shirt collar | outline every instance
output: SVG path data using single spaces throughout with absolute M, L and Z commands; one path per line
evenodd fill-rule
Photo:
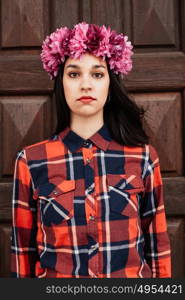
M 66 127 L 63 131 L 59 133 L 59 137 L 63 142 L 69 149 L 72 153 L 73 152 L 77 150 L 81 147 L 82 147 L 84 142 L 88 140 L 89 140 L 94 143 L 97 147 L 105 151 L 106 150 L 107 150 L 109 144 L 112 139 L 110 132 L 106 124 L 104 124 L 99 130 L 90 137 L 87 139 L 85 139 L 80 136 L 72 130 L 71 129 L 70 127 Z

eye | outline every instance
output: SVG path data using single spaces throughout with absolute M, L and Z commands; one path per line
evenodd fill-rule
M 75 75 L 79 73 L 76 72 L 71 72 L 67 75 L 69 75 L 69 77 L 74 78 L 77 76 Z
M 101 78 L 105 75 L 102 73 L 94 73 L 93 76 L 94 74 L 96 78 Z

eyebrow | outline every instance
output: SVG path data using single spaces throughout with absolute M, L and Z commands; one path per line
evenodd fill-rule
M 74 64 L 70 64 L 65 68 L 69 68 L 72 67 L 70 68 L 80 69 L 80 66 Z M 93 65 L 92 67 L 93 69 L 97 69 L 102 67 L 105 68 L 105 66 L 103 65 Z

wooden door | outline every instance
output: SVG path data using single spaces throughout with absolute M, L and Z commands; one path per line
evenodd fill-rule
M 133 70 L 124 82 L 130 94 L 139 105 L 143 105 L 147 110 L 145 125 L 148 134 L 152 137 L 151 141 L 159 153 L 164 184 L 167 219 L 172 251 L 173 277 L 185 277 L 185 161 L 184 157 L 185 151 L 185 57 L 184 53 L 185 47 L 184 31 L 185 27 L 185 0 L 60 0 L 1 0 L 0 5 L 1 16 L 0 65 L 0 277 L 10 277 L 10 246 L 12 178 L 16 153 L 25 146 L 43 140 L 49 136 L 55 127 L 55 108 L 52 96 L 53 83 L 43 70 L 40 60 L 41 43 L 45 36 L 61 26 L 71 26 L 81 21 L 109 25 L 116 30 L 127 34 L 134 45 L 135 54 L 133 58 L 134 62 Z

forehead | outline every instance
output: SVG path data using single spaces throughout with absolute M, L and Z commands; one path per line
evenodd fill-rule
M 97 68 L 101 67 L 103 68 L 107 68 L 106 60 L 105 62 L 101 57 L 97 57 L 91 54 L 85 53 L 79 59 L 75 59 L 70 57 L 66 60 L 65 65 L 66 68 L 72 66 L 72 65 L 77 67 L 80 68 L 85 68 L 83 69 L 92 68 Z

